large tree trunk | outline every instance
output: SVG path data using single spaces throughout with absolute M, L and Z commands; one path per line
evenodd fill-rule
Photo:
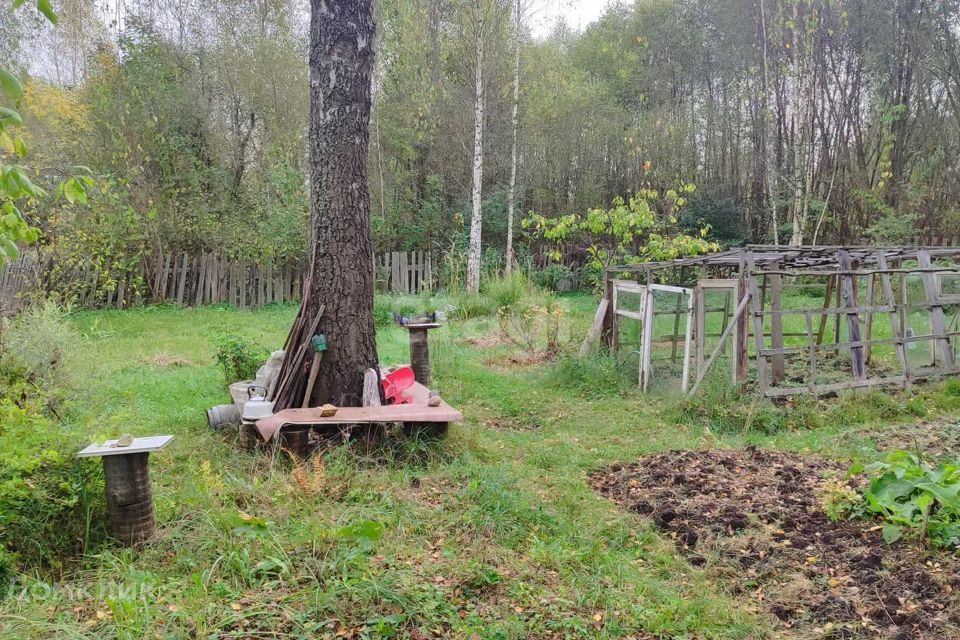
M 468 292 L 475 293 L 479 292 L 482 249 L 481 245 L 482 227 L 482 202 L 484 99 L 483 66 L 484 20 L 482 7 L 477 4 L 477 12 L 475 54 L 475 130 L 472 197 L 472 206 L 466 286 Z
M 517 149 L 518 131 L 518 120 L 520 81 L 520 30 L 521 26 L 520 5 L 520 0 L 516 0 L 514 7 L 514 57 L 513 80 L 512 129 L 511 170 L 509 187 L 507 221 L 507 235 L 505 261 L 505 268 L 507 275 L 511 273 L 514 261 L 513 242 L 513 227 L 515 212 L 515 199 L 518 157 Z
M 305 301 L 306 318 L 315 317 L 321 305 L 325 307 L 319 330 L 327 335 L 329 348 L 323 355 L 311 406 L 330 402 L 339 406 L 360 405 L 365 369 L 378 365 L 373 317 L 373 252 L 367 170 L 374 33 L 372 0 L 311 0 L 310 53 L 310 112 L 309 135 L 312 261 Z

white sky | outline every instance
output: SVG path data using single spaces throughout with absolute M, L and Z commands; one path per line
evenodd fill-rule
M 566 22 L 568 26 L 577 31 L 581 31 L 590 23 L 596 20 L 601 16 L 612 0 L 541 0 L 534 4 L 530 21 L 530 26 L 532 33 L 535 37 L 544 37 L 550 33 L 558 18 L 562 17 Z

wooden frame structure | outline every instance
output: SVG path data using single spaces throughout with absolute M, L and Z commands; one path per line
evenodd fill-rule
M 613 352 L 620 348 L 620 324 L 624 321 L 639 321 L 639 386 L 648 391 L 654 376 L 650 358 L 655 345 L 670 344 L 673 361 L 683 344 L 681 392 L 695 394 L 722 352 L 729 350 L 733 384 L 751 383 L 768 398 L 802 394 L 825 395 L 845 390 L 894 385 L 906 387 L 919 379 L 960 373 L 955 349 L 960 331 L 960 293 L 944 293 L 944 280 L 960 278 L 960 247 L 749 246 L 681 260 L 613 267 L 606 271 L 605 293 L 591 335 L 600 334 Z M 657 316 L 674 315 L 672 337 L 654 339 Z M 676 310 L 654 310 L 654 297 L 659 293 L 678 294 Z M 709 307 L 705 298 L 711 291 L 726 294 L 723 307 Z M 640 295 L 640 309 L 630 309 L 621 303 L 625 294 Z M 722 314 L 718 333 L 709 333 L 708 314 Z M 930 361 L 918 363 L 915 350 L 927 342 Z M 720 338 L 708 355 L 707 337 Z M 922 324 L 929 329 L 918 334 L 911 325 Z

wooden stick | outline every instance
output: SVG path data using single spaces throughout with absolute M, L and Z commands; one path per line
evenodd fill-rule
M 603 327 L 609 302 L 607 298 L 602 298 L 596 311 L 590 328 L 580 348 L 579 353 L 580 357 L 584 357 L 588 355 L 591 348 L 600 337 Z
M 709 371 L 720 352 L 722 345 L 737 324 L 737 321 L 744 312 L 752 296 L 748 291 L 738 305 L 732 317 L 731 322 L 727 327 L 721 336 L 717 345 L 712 352 L 703 369 L 698 375 L 694 385 L 688 395 L 692 397 L 698 390 L 704 378 Z
M 954 356 L 949 337 L 937 338 L 935 355 L 939 355 L 940 363 L 945 366 L 954 367 Z M 931 328 L 934 334 L 946 334 L 947 326 L 944 312 L 942 306 L 931 306 L 929 313 Z M 938 303 L 938 293 L 936 281 L 931 271 L 923 271 L 921 276 L 927 302 L 933 304 Z M 918 263 L 925 269 L 931 268 L 931 259 L 929 253 L 925 251 L 918 251 L 917 255 Z M 936 357 L 933 362 L 936 366 Z
M 824 299 L 823 309 L 821 313 L 818 331 L 817 332 L 816 343 L 821 344 L 823 343 L 830 305 L 836 276 L 830 276 L 827 281 Z
M 892 333 L 899 362 L 904 379 L 904 386 L 909 388 L 909 367 L 903 340 L 905 333 L 901 316 L 897 310 L 891 280 L 890 273 L 882 273 L 881 278 L 881 284 L 886 301 L 890 308 L 890 317 Z M 886 257 L 882 252 L 878 252 L 877 257 L 878 264 L 882 267 L 886 267 Z

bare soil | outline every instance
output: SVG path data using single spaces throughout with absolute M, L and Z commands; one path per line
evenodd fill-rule
M 952 554 L 929 554 L 908 540 L 887 546 L 875 521 L 831 521 L 822 510 L 822 495 L 828 478 L 842 478 L 847 466 L 816 457 L 751 448 L 739 450 L 674 451 L 648 456 L 635 463 L 615 465 L 590 475 L 590 483 L 597 491 L 628 509 L 650 518 L 656 527 L 674 539 L 677 546 L 694 566 L 704 566 L 727 584 L 734 584 L 732 592 L 749 606 L 772 613 L 780 637 L 923 639 L 960 639 L 960 613 L 955 595 L 960 582 L 959 564 Z

